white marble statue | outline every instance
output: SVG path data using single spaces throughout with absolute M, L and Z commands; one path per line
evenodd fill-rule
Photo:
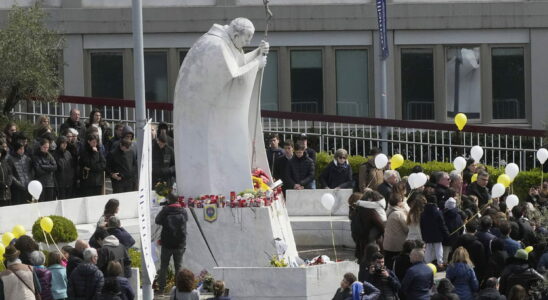
M 266 64 L 266 55 L 269 49 L 268 42 L 262 41 L 257 49 L 245 54 L 242 48 L 250 44 L 254 31 L 254 25 L 246 18 L 236 18 L 228 25 L 215 25 L 195 43 L 188 53 L 180 69 L 175 90 L 174 111 L 174 125 L 177 187 L 180 195 L 193 196 L 204 194 L 221 194 L 228 195 L 232 191 L 239 192 L 252 187 L 251 171 L 253 167 L 260 167 L 264 170 L 268 170 L 262 136 L 262 129 L 258 113 L 260 83 L 262 71 Z

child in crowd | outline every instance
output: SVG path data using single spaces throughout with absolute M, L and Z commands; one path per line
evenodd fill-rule
M 214 297 L 206 299 L 209 300 L 230 300 L 230 298 L 228 295 L 227 289 L 225 289 L 225 284 L 223 281 L 217 280 L 213 283 L 213 293 Z
M 49 252 L 48 261 L 48 269 L 51 274 L 51 289 L 52 297 L 56 300 L 67 299 L 67 287 L 68 281 L 66 271 L 66 267 L 62 265 L 64 260 L 66 265 L 66 258 L 61 253 L 57 251 Z M 61 250 L 64 251 L 66 246 Z
M 44 266 L 45 262 L 45 256 L 43 252 L 39 251 L 34 251 L 29 254 L 29 259 L 39 280 L 41 288 L 40 296 L 42 300 L 51 300 L 53 299 L 51 287 L 52 276 L 51 271 Z

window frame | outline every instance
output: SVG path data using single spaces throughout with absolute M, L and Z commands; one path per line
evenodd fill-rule
M 132 61 L 133 57 L 132 53 L 132 49 L 126 48 L 118 48 L 114 49 L 85 49 L 84 66 L 84 92 L 87 97 L 92 97 L 92 84 L 91 80 L 92 76 L 91 71 L 91 58 L 92 54 L 99 53 L 118 53 L 122 55 L 122 59 L 123 63 L 122 65 L 123 85 L 123 95 L 122 99 L 133 98 L 134 93 L 133 90 L 133 80 L 129 80 L 128 78 L 133 78 L 133 63 Z
M 149 100 L 154 103 L 173 103 L 173 94 L 174 84 L 172 89 L 171 81 L 177 80 L 172 78 L 172 72 L 169 71 L 172 67 L 170 56 L 170 48 L 146 48 L 143 52 L 143 65 L 145 65 L 145 56 L 147 52 L 151 53 L 152 52 L 161 52 L 166 54 L 166 71 L 167 87 L 166 85 L 167 93 L 167 100 L 163 101 L 148 99 L 144 99 L 147 101 Z M 145 83 L 145 95 L 146 93 L 146 68 L 144 73 Z
M 327 70 L 329 62 L 326 53 L 326 46 L 287 46 L 287 70 L 288 72 L 286 77 L 288 80 L 288 84 L 289 108 L 292 113 L 293 111 L 292 107 L 293 103 L 292 92 L 292 83 L 291 72 L 292 68 L 291 61 L 291 55 L 292 51 L 320 51 L 321 55 L 322 67 L 322 98 L 321 113 L 317 114 L 329 114 L 332 109 L 326 102 L 331 97 L 327 97 L 328 90 L 333 90 L 326 87 L 330 84 L 328 80 L 329 74 Z M 280 64 L 280 57 L 278 57 L 278 61 Z M 279 102 L 279 107 L 281 107 Z

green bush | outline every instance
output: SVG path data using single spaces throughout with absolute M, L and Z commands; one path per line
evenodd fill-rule
M 76 240 L 78 236 L 76 228 L 73 222 L 65 217 L 52 215 L 48 217 L 52 219 L 54 225 L 52 230 L 51 235 L 56 243 L 67 243 L 72 242 Z M 40 217 L 35 222 L 32 228 L 32 234 L 34 239 L 38 242 L 45 242 L 44 235 L 42 230 L 40 226 Z M 49 235 L 48 236 L 48 242 L 51 242 Z
M 526 199 L 530 187 L 540 185 L 541 181 L 541 170 L 537 168 L 527 171 L 520 171 L 511 186 L 511 193 L 515 194 L 522 200 Z M 412 161 L 406 160 L 403 165 L 399 168 L 397 170 L 402 177 L 410 175 L 413 167 L 420 165 L 423 169 L 425 174 L 429 175 L 435 171 L 440 171 L 451 172 L 454 168 L 453 164 L 449 162 L 444 162 L 432 161 L 424 163 L 416 163 Z M 316 177 L 318 178 L 321 173 L 325 168 L 333 159 L 333 155 L 323 152 L 317 153 L 316 170 Z M 360 165 L 366 162 L 367 158 L 357 155 L 355 156 L 349 156 L 348 160 L 352 168 L 354 174 L 358 174 Z M 490 166 L 485 166 L 490 176 L 489 180 L 491 184 L 495 184 L 499 175 L 504 174 L 504 168 L 497 168 Z M 548 174 L 543 177 L 548 179 Z
M 129 257 L 131 261 L 131 267 L 141 269 L 141 253 L 138 249 L 134 248 L 129 248 L 128 251 Z

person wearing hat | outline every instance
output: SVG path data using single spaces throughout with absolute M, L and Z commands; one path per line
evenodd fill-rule
M 500 278 L 500 286 L 499 291 L 507 297 L 511 288 L 512 287 L 519 284 L 527 290 L 527 294 L 533 293 L 536 287 L 545 280 L 543 276 L 537 272 L 534 268 L 530 267 L 528 263 L 528 252 L 523 249 L 518 249 L 513 257 L 508 259 L 506 268 L 504 270 Z
M 455 245 L 458 239 L 463 233 L 464 229 L 463 225 L 464 223 L 458 209 L 456 204 L 456 200 L 454 198 L 456 192 L 452 189 L 448 189 L 447 193 L 449 197 L 444 203 L 443 217 L 449 233 L 449 237 L 442 242 L 443 248 L 444 261 L 447 262 L 449 257 L 449 253 L 454 245 Z
M 121 223 L 119 218 L 115 216 L 111 216 L 108 220 L 107 225 L 107 229 L 108 233 L 116 237 L 122 245 L 123 245 L 128 249 L 132 247 L 135 243 L 135 241 L 131 235 L 121 226 Z
M 95 236 L 97 241 L 101 247 L 98 251 L 97 267 L 104 273 L 107 271 L 108 263 L 111 261 L 116 261 L 120 263 L 124 271 L 124 277 L 129 278 L 131 277 L 131 259 L 129 258 L 128 251 L 125 246 L 121 244 L 119 240 L 113 235 L 109 233 L 106 229 L 100 227 L 95 231 Z M 113 217 L 109 218 L 109 222 L 110 221 Z
M 313 149 L 308 147 L 307 140 L 307 134 L 303 133 L 301 133 L 298 138 L 297 141 L 297 143 L 303 145 L 304 149 L 310 159 L 311 158 L 314 162 L 315 164 L 316 160 L 316 151 Z
M 36 294 L 40 295 L 41 290 L 40 283 L 33 267 L 22 263 L 19 258 L 20 252 L 13 246 L 7 246 L 4 255 L 4 264 L 7 269 L 0 273 L 0 300 L 36 300 Z

